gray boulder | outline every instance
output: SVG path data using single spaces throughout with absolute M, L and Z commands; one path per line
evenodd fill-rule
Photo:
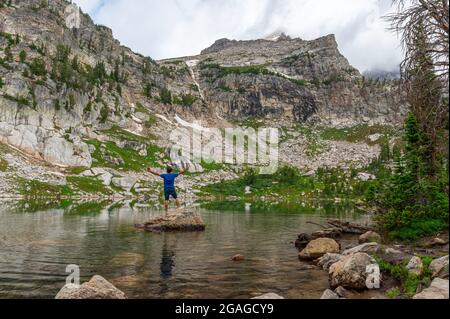
M 423 291 L 417 294 L 412 298 L 414 299 L 449 299 L 449 281 L 444 279 L 439 278 L 435 278 L 432 282 L 429 288 L 424 289 Z
M 90 281 L 78 286 L 72 284 L 68 284 L 63 287 L 58 293 L 54 299 L 126 299 L 125 294 L 101 276 L 95 275 Z
M 341 286 L 340 286 L 335 289 L 335 293 L 340 297 L 343 298 L 347 298 L 351 297 L 352 293 L 346 289 Z
M 323 270 L 328 271 L 332 264 L 336 263 L 337 262 L 343 258 L 343 255 L 338 254 L 334 253 L 328 253 L 318 259 L 317 261 L 317 265 L 323 269 Z
M 165 216 L 156 218 L 144 224 L 140 225 L 136 225 L 137 228 L 141 228 L 147 231 L 152 232 L 167 232 L 190 231 L 204 231 L 206 226 L 200 214 L 192 211 L 186 210 L 181 210 L 166 214 Z
M 339 295 L 336 294 L 336 293 L 329 289 L 325 290 L 320 299 L 339 299 Z
M 393 264 L 399 264 L 404 262 L 408 262 L 412 257 L 412 255 L 393 248 L 385 248 L 384 250 L 380 251 L 380 257 L 386 262 Z
M 345 250 L 342 254 L 346 256 L 349 255 L 356 253 L 361 253 L 359 252 L 366 253 L 376 253 L 380 251 L 381 250 L 381 246 L 379 244 L 375 243 L 366 243 L 361 245 Z
M 128 192 L 132 191 L 131 190 L 137 182 L 137 179 L 133 177 L 128 177 L 113 177 L 111 181 L 114 186 L 121 188 Z
M 377 243 L 381 241 L 381 236 L 377 233 L 373 231 L 369 231 L 359 236 L 359 243 L 361 244 L 365 243 L 369 243 L 373 242 Z
M 92 163 L 92 159 L 87 144 L 80 141 L 72 143 L 61 137 L 53 136 L 45 141 L 45 144 L 43 152 L 43 156 L 44 160 L 51 163 L 65 166 L 80 167 L 90 167 Z
M 301 251 L 299 255 L 300 259 L 311 260 L 319 258 L 328 253 L 338 253 L 340 250 L 339 244 L 335 240 L 328 238 L 319 238 L 309 242 L 307 246 Z
M 412 274 L 419 276 L 423 271 L 424 266 L 421 258 L 417 257 L 418 256 L 413 256 L 410 260 L 406 267 L 407 267 L 408 271 Z
M 92 171 L 95 176 L 102 181 L 103 185 L 108 186 L 110 185 L 114 176 L 114 175 L 104 169 L 100 168 L 93 168 Z
M 436 259 L 432 261 L 429 267 L 432 273 L 433 278 L 439 277 L 440 278 L 448 278 L 449 274 L 449 255 Z
M 350 255 L 345 256 L 339 261 L 331 265 L 329 271 L 330 285 L 333 289 L 341 286 L 348 289 L 363 289 L 367 288 L 366 279 L 367 281 L 367 266 L 371 265 L 378 266 L 375 260 L 367 254 L 358 252 Z

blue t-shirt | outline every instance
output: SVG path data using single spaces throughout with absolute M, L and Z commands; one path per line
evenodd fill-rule
M 164 190 L 166 191 L 171 190 L 175 190 L 175 188 L 174 184 L 175 178 L 179 176 L 179 174 L 173 173 L 169 174 L 161 174 L 160 177 L 163 178 L 164 182 Z

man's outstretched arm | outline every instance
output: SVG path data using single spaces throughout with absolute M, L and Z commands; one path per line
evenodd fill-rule
M 155 171 L 150 167 L 146 169 L 148 170 L 147 171 L 152 174 L 156 176 L 160 176 L 160 173 L 159 173 Z
M 188 170 L 189 168 L 189 164 L 186 164 L 179 172 L 180 176 L 181 175 L 185 174 Z

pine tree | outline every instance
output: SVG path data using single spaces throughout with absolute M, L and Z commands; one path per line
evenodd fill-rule
M 408 79 L 407 92 L 407 99 L 411 107 L 413 113 L 423 134 L 421 140 L 424 150 L 421 154 L 426 165 L 427 174 L 431 176 L 435 175 L 437 163 L 438 134 L 439 130 L 445 127 L 446 119 L 449 112 L 443 104 L 442 97 L 442 86 L 435 72 L 432 59 L 429 54 L 430 48 L 422 23 L 419 23 L 415 26 L 413 42 L 416 49 L 414 55 L 410 58 L 413 60 L 412 67 L 406 71 L 405 77 Z

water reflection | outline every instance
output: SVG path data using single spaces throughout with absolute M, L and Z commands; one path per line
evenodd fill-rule
M 206 231 L 198 233 L 180 233 L 154 234 L 136 230 L 134 225 L 160 215 L 161 211 L 146 207 L 145 203 L 73 203 L 8 203 L 0 202 L 0 298 L 28 298 L 33 297 L 52 298 L 65 283 L 65 269 L 68 264 L 80 265 L 82 283 L 95 274 L 103 275 L 131 298 L 248 298 L 258 294 L 270 292 L 279 293 L 287 298 L 317 298 L 328 286 L 327 276 L 323 271 L 305 270 L 298 259 L 298 253 L 292 243 L 299 233 L 315 231 L 318 227 L 307 223 L 311 221 L 322 225 L 329 218 L 339 217 L 352 220 L 362 218 L 354 209 L 330 206 L 329 210 L 297 207 L 277 209 L 251 203 L 251 213 L 245 213 L 245 202 L 237 210 L 235 202 L 215 210 L 198 209 L 206 224 Z M 246 257 L 244 262 L 234 263 L 229 258 L 239 253 Z
M 168 243 L 168 234 L 163 234 L 163 238 L 162 258 L 160 267 L 161 273 L 161 277 L 167 279 L 165 278 L 170 278 L 172 275 L 172 270 L 175 265 L 174 261 L 176 241 L 173 242 L 175 243 Z

